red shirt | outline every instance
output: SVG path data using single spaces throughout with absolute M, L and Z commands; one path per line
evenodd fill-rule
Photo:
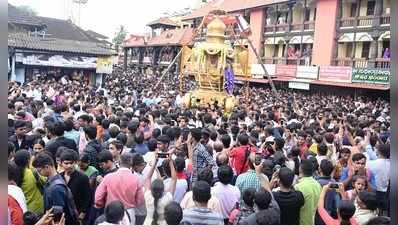
M 10 215 L 11 223 L 13 225 L 23 225 L 23 213 L 21 208 L 17 201 L 12 197 L 13 196 L 8 195 L 8 207 Z
M 245 145 L 243 146 L 235 147 L 230 151 L 229 156 L 232 160 L 232 166 L 234 169 L 237 175 L 238 175 L 245 172 L 249 169 L 248 163 L 249 159 L 248 157 L 246 158 L 246 151 L 248 150 L 255 153 L 256 152 L 256 148 L 249 145 Z

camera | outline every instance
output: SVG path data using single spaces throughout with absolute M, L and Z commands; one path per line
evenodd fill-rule
M 168 158 L 169 154 L 170 153 L 164 152 L 158 152 L 158 158 Z
M 339 188 L 339 184 L 337 183 L 331 183 L 329 187 L 334 189 L 338 189 Z

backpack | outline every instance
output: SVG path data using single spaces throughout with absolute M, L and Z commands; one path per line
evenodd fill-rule
M 72 221 L 67 221 L 67 224 L 78 224 L 78 212 L 74 202 L 73 195 L 71 191 L 64 181 L 61 179 L 55 179 L 53 182 L 52 181 L 48 187 L 49 191 L 57 185 L 60 185 L 64 187 L 66 190 L 66 201 L 67 212 L 65 212 L 66 219 L 70 219 Z

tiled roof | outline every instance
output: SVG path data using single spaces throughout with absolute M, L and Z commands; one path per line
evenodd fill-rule
M 64 52 L 85 54 L 96 55 L 114 55 L 117 53 L 112 50 L 104 46 L 103 44 L 94 42 L 79 41 L 54 38 L 31 37 L 24 34 L 12 33 L 8 35 L 8 46 L 11 47 L 23 49 L 39 50 L 48 51 Z
M 185 29 L 181 29 L 167 30 L 163 32 L 158 36 L 153 37 L 148 41 L 148 45 L 151 46 L 159 46 L 176 45 L 180 45 L 185 44 L 191 40 L 193 33 L 193 29 L 191 28 L 183 28 Z
M 178 27 L 179 25 L 170 19 L 168 18 L 160 18 L 156 20 L 151 22 L 148 24 L 147 25 L 147 26 L 151 26 L 159 24 L 164 25 L 166 25 Z
M 44 25 L 39 19 L 24 12 L 20 10 L 16 7 L 10 4 L 8 4 L 8 22 L 10 23 L 24 25 L 36 26 L 40 26 L 40 27 Z
M 108 37 L 98 33 L 91 30 L 86 30 L 85 32 L 89 35 L 95 38 L 104 39 L 108 39 Z
M 214 0 L 210 2 L 201 7 L 196 10 L 194 10 L 191 14 L 184 17 L 183 20 L 188 20 L 202 17 L 208 14 L 213 10 L 218 9 L 224 10 L 227 12 L 233 12 L 242 10 L 247 9 L 254 8 L 262 6 L 275 4 L 284 2 L 288 2 L 288 0 Z
M 123 47 L 141 47 L 145 46 L 145 38 L 144 36 L 136 35 L 130 35 L 130 37 L 123 41 Z
M 46 34 L 50 36 L 47 37 L 53 38 L 66 39 L 71 40 L 82 41 L 86 41 L 99 42 L 99 40 L 93 37 L 92 37 L 82 29 L 76 25 L 74 24 L 69 20 L 63 20 L 45 17 L 36 17 L 39 19 L 46 25 Z

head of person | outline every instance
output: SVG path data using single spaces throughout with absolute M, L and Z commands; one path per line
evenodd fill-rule
M 302 131 L 298 132 L 298 142 L 297 142 L 299 146 L 300 146 L 306 143 L 305 142 L 305 141 L 307 137 L 306 133 Z
M 76 164 L 78 160 L 78 153 L 75 151 L 71 149 L 65 149 L 62 153 L 60 157 L 62 167 L 65 172 L 66 173 L 70 173 L 74 171 Z
M 231 143 L 231 139 L 230 135 L 226 134 L 223 134 L 220 139 L 222 143 L 224 148 L 229 148 Z
M 248 145 L 249 143 L 249 136 L 246 134 L 242 134 L 238 135 L 238 141 L 239 145 Z
M 359 169 L 364 169 L 366 165 L 366 156 L 362 153 L 357 153 L 353 155 L 352 158 L 354 169 L 356 171 L 361 170 Z
M 198 173 L 198 178 L 196 179 L 207 182 L 210 185 L 214 184 L 213 183 L 213 173 L 211 169 L 207 167 L 203 169 Z
M 313 175 L 314 169 L 314 164 L 312 160 L 308 159 L 303 159 L 301 163 L 299 168 L 299 172 L 302 176 L 307 177 L 311 177 Z
M 218 170 L 217 175 L 220 182 L 225 185 L 229 184 L 232 181 L 233 177 L 233 171 L 231 167 L 227 165 L 224 165 L 218 168 Z
M 254 201 L 256 190 L 255 188 L 246 188 L 248 189 L 244 189 L 242 196 L 242 197 L 244 204 L 248 206 L 249 207 L 253 208 L 254 206 Z
M 373 211 L 377 209 L 378 205 L 378 200 L 375 192 L 363 191 L 359 193 L 355 200 L 360 209 L 367 209 Z
M 368 181 L 366 176 L 356 175 L 352 177 L 352 185 L 354 189 L 357 193 L 361 192 L 367 189 L 368 185 Z
M 78 126 L 81 127 L 85 127 L 89 125 L 91 121 L 91 117 L 88 115 L 86 114 L 84 114 L 78 117 Z
M 323 176 L 330 177 L 334 169 L 333 163 L 329 160 L 327 159 L 323 159 L 321 162 L 320 167 L 319 167 L 321 175 Z
M 185 159 L 183 157 L 179 156 L 177 156 L 174 161 L 175 163 L 175 168 L 177 173 L 179 173 L 184 172 L 185 168 Z
M 141 172 L 145 169 L 146 165 L 146 161 L 145 163 L 143 156 L 141 154 L 135 153 L 134 155 L 133 153 L 132 160 L 132 167 L 134 171 L 138 173 L 143 173 Z
M 45 149 L 45 142 L 41 139 L 35 139 L 33 143 L 33 148 L 34 154 L 37 154 L 44 151 Z
M 206 205 L 207 207 L 207 204 L 211 197 L 211 188 L 210 184 L 205 181 L 201 180 L 197 180 L 193 185 L 192 191 L 193 197 L 194 202 L 195 202 L 201 205 Z
M 29 164 L 31 156 L 28 150 L 22 149 L 15 153 L 14 161 L 17 166 L 21 168 L 25 168 L 29 167 Z
M 380 144 L 377 149 L 377 153 L 379 157 L 379 158 L 390 159 L 390 145 L 388 144 Z
M 337 209 L 339 219 L 340 217 L 341 223 L 339 224 L 344 225 L 351 225 L 350 220 L 354 214 L 356 209 L 355 206 L 352 201 L 346 200 L 341 200 L 339 203 Z
M 125 208 L 122 202 L 118 201 L 113 201 L 106 205 L 104 212 L 106 222 L 113 224 L 118 224 L 123 220 L 125 213 Z
M 168 146 L 170 141 L 169 137 L 166 135 L 160 135 L 157 139 L 157 147 L 160 152 L 166 152 L 168 150 Z
M 90 140 L 94 140 L 96 138 L 97 132 L 97 128 L 94 126 L 85 126 L 83 129 L 85 133 L 86 139 L 92 141 Z
M 23 173 L 14 162 L 8 162 L 8 183 L 11 184 L 21 186 L 23 177 L 22 178 Z
M 64 128 L 66 132 L 72 131 L 74 128 L 74 123 L 72 119 L 73 118 L 70 118 L 64 121 Z
M 215 143 L 214 141 L 213 148 L 216 153 L 218 153 L 222 151 L 224 147 L 222 143 L 218 141 L 216 141 Z
M 127 142 L 128 137 L 127 136 L 125 133 L 121 132 L 117 135 L 116 140 L 120 142 L 125 146 Z
M 201 138 L 202 138 L 202 134 L 201 129 L 197 128 L 192 128 L 190 132 L 192 137 L 195 142 L 200 142 Z
M 164 193 L 164 184 L 162 180 L 161 179 L 157 179 L 153 181 L 151 185 L 151 193 L 154 199 L 154 212 L 152 216 L 153 220 L 155 223 L 156 224 L 159 218 L 158 207 L 159 200 L 161 199 Z
M 321 143 L 321 144 L 318 145 L 318 155 L 321 156 L 326 156 L 328 151 L 328 148 L 326 144 Z
M 79 167 L 82 171 L 86 171 L 88 169 L 90 162 L 88 154 L 84 154 L 80 155 L 80 158 L 78 163 Z
M 9 141 L 8 144 L 8 160 L 10 160 L 14 158 L 15 154 L 15 147 L 14 143 Z
M 138 144 L 143 144 L 144 140 L 144 136 L 143 132 L 138 132 L 136 133 L 135 134 L 134 139 L 137 145 Z
M 171 202 L 165 206 L 164 211 L 164 216 L 165 220 L 168 225 L 179 225 L 182 220 L 183 216 L 183 211 L 180 205 L 176 202 L 173 201 Z
M 120 132 L 120 128 L 117 126 L 111 126 L 109 129 L 109 134 L 110 138 L 116 138 Z
M 156 150 L 157 146 L 157 140 L 154 138 L 152 138 L 148 140 L 147 145 L 148 149 L 150 152 L 154 152 Z
M 26 122 L 22 120 L 16 120 L 14 123 L 15 133 L 17 137 L 21 138 L 26 135 Z
M 35 156 L 32 166 L 36 169 L 41 176 L 48 177 L 52 176 L 55 171 L 55 165 L 53 159 L 50 155 L 45 152 L 42 152 Z
M 108 170 L 112 168 L 114 164 L 114 159 L 112 153 L 109 151 L 102 151 L 97 155 L 99 166 L 99 167 L 103 169 L 104 170 Z
M 340 152 L 340 160 L 345 161 L 343 162 L 348 162 L 349 159 L 351 155 L 351 152 L 349 148 L 342 148 Z
M 131 168 L 132 164 L 132 157 L 133 155 L 131 153 L 127 152 L 126 153 L 122 153 L 121 157 L 120 158 L 120 167 L 127 168 Z
M 263 210 L 268 209 L 271 202 L 272 198 L 271 194 L 266 190 L 262 188 L 256 192 L 254 196 L 254 200 L 256 208 L 259 210 Z
M 290 169 L 286 167 L 283 167 L 279 170 L 278 175 L 279 179 L 279 183 L 282 187 L 287 188 L 291 188 L 294 180 L 295 174 L 293 173 L 295 172 Z
M 228 155 L 227 155 L 224 153 L 219 153 L 218 155 L 217 153 L 216 159 L 216 163 L 218 167 L 220 167 L 224 165 L 228 165 L 229 161 L 229 159 Z
M 109 143 L 109 149 L 108 149 L 111 153 L 113 155 L 114 159 L 117 159 L 121 154 L 123 150 L 123 144 L 119 141 L 115 140 Z

